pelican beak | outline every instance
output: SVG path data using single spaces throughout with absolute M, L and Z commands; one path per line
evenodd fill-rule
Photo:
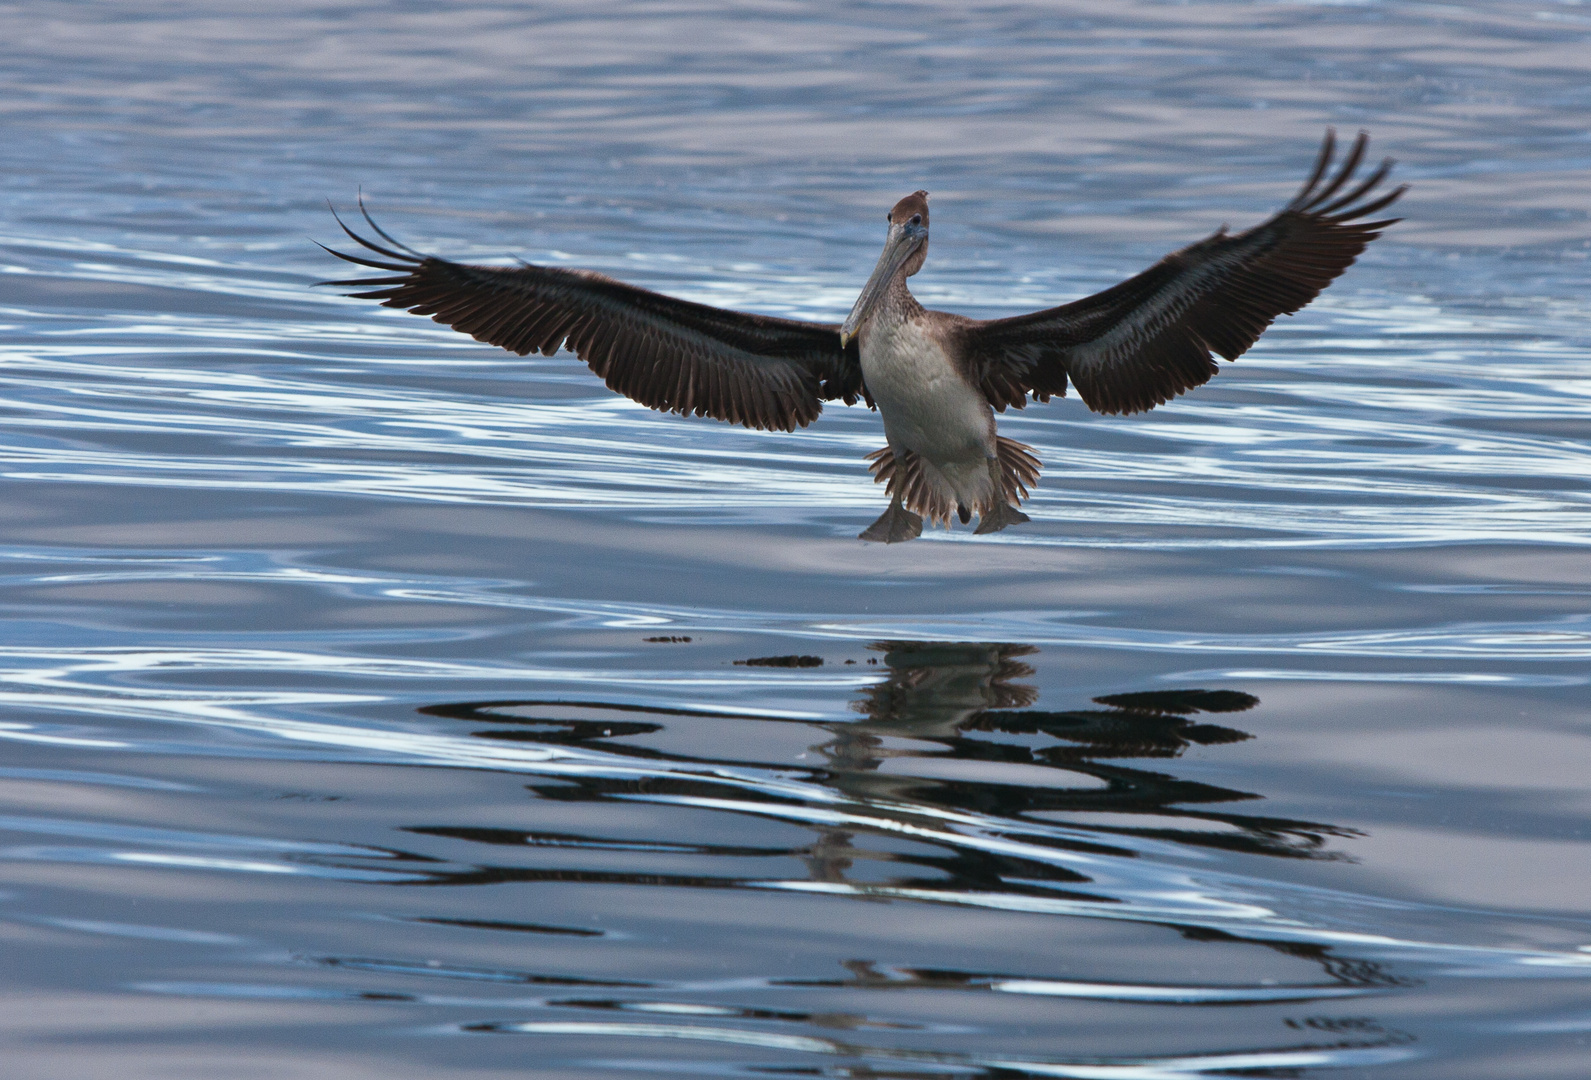
M 873 272 L 864 286 L 852 310 L 840 329 L 842 348 L 858 335 L 860 328 L 885 292 L 888 284 L 906 261 L 915 253 L 927 237 L 927 229 L 920 225 L 891 223 L 885 245 Z

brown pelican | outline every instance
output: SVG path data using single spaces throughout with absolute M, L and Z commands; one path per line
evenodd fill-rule
M 1328 130 L 1314 168 L 1297 196 L 1266 222 L 1233 236 L 1224 228 L 1110 289 L 1065 305 L 1005 319 L 977 320 L 922 308 L 906 285 L 926 261 L 929 235 L 928 194 L 917 190 L 890 210 L 884 250 L 844 324 L 836 326 L 724 310 L 662 295 L 588 271 L 523 264 L 512 268 L 463 265 L 413 251 L 384 232 L 359 205 L 367 223 L 391 248 L 341 227 L 374 257 L 328 250 L 342 259 L 397 275 L 323 283 L 366 288 L 349 295 L 403 308 L 521 355 L 568 348 L 618 392 L 655 409 L 786 431 L 815 421 L 825 400 L 865 401 L 882 415 L 888 445 L 868 456 L 876 482 L 886 482 L 891 505 L 860 538 L 894 543 L 919 536 L 924 516 L 937 522 L 981 516 L 976 533 L 990 533 L 1029 519 L 1018 508 L 1042 467 L 1030 448 L 996 434 L 993 412 L 1065 395 L 1068 380 L 1091 410 L 1118 415 L 1144 411 L 1207 381 L 1217 372 L 1212 352 L 1232 361 L 1246 351 L 1279 314 L 1297 312 L 1348 267 L 1393 219 L 1365 221 L 1402 195 L 1404 186 L 1369 197 L 1391 168 L 1390 158 L 1342 195 L 1364 157 L 1368 139 L 1362 131 L 1333 176 L 1334 134 Z

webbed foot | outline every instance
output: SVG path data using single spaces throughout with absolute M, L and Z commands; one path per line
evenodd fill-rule
M 887 543 L 905 542 L 917 538 L 921 533 L 923 525 L 922 517 L 904 508 L 896 499 L 885 512 L 871 525 L 858 536 L 863 540 Z
M 975 535 L 997 532 L 1009 526 L 1030 521 L 1030 517 L 1012 505 L 1001 502 L 994 509 L 985 511 L 981 516 L 979 524 L 975 531 Z
M 1004 497 L 996 494 L 994 507 L 982 511 L 975 535 L 994 533 L 1012 525 L 1027 522 L 1031 519 L 1015 506 L 1006 501 L 1010 493 L 998 458 L 990 458 L 988 464 L 993 491 L 997 493 L 1004 493 Z

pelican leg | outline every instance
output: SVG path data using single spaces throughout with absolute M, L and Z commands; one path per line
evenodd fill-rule
M 974 535 L 997 532 L 1011 525 L 1030 521 L 1030 517 L 1006 501 L 1006 489 L 999 459 L 993 456 L 988 463 L 996 494 L 993 506 L 982 511 L 979 523 Z
M 901 493 L 898 489 L 893 495 L 888 509 L 871 525 L 858 536 L 863 540 L 887 543 L 905 542 L 917 538 L 922 532 L 923 518 L 903 507 Z

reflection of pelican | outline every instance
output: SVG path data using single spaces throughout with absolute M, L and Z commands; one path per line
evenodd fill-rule
M 966 728 L 976 714 L 987 710 L 1020 708 L 1032 704 L 1037 698 L 1036 688 L 1011 681 L 1032 676 L 1034 669 L 1016 658 L 1038 652 L 1033 646 L 971 643 L 893 642 L 874 647 L 884 652 L 888 678 L 866 690 L 852 708 L 865 716 L 868 728 L 898 727 L 920 737 L 935 735 L 954 736 Z
M 808 771 L 809 779 L 867 804 L 891 806 L 893 811 L 963 809 L 1015 820 L 1031 815 L 1050 820 L 1076 820 L 1101 834 L 1151 836 L 1195 845 L 1301 858 L 1336 858 L 1324 848 L 1327 837 L 1352 834 L 1330 825 L 1204 809 L 1216 804 L 1258 799 L 1257 795 L 1120 764 L 1123 758 L 1175 759 L 1192 745 L 1216 746 L 1247 740 L 1247 733 L 1198 719 L 1201 714 L 1245 712 L 1259 702 L 1250 694 L 1227 690 L 1172 690 L 1111 695 L 1095 699 L 1096 708 L 1055 711 L 1029 710 L 1038 697 L 1035 687 L 1017 681 L 1034 673 L 1020 658 L 1037 651 L 1029 645 L 890 641 L 873 647 L 883 654 L 886 678 L 866 688 L 851 708 L 861 715 L 854 721 L 816 723 L 830 737 L 812 748 L 824 763 Z M 677 766 L 768 768 L 763 762 L 724 755 L 707 758 L 662 753 L 645 745 L 647 737 L 686 717 L 727 723 L 726 714 L 595 703 L 493 702 L 428 708 L 431 713 L 492 725 L 475 733 L 494 740 L 595 748 L 623 757 L 666 760 Z M 822 839 L 803 855 L 814 878 L 827 880 L 844 873 L 855 857 L 848 830 L 818 830 Z M 573 782 L 583 799 L 613 796 L 636 783 L 597 774 L 560 781 L 543 794 L 568 800 Z M 647 780 L 647 791 L 703 791 L 702 777 Z M 756 741 L 748 737 L 726 745 L 749 749 Z
M 1325 835 L 1342 835 L 1333 826 L 1187 809 L 1193 805 L 1252 800 L 1260 796 L 1115 764 L 1122 758 L 1176 758 L 1192 745 L 1221 745 L 1249 739 L 1245 732 L 1193 719 L 1202 713 L 1234 713 L 1254 708 L 1259 699 L 1237 691 L 1179 690 L 1118 694 L 1095 699 L 1102 709 L 1043 711 L 1027 709 L 1038 697 L 1035 687 L 1014 681 L 1034 674 L 1019 658 L 1037 652 L 1031 645 L 891 641 L 873 647 L 883 652 L 888 678 L 866 690 L 852 708 L 864 716 L 857 722 L 825 725 L 834 737 L 817 748 L 830 764 L 829 783 L 859 798 L 962 808 L 1011 818 L 1106 813 L 1118 816 L 1110 826 L 1089 823 L 1102 831 L 1173 838 L 1186 843 L 1319 858 Z M 1166 828 L 1166 818 L 1187 823 L 1190 828 Z M 1034 738 L 1051 740 L 1049 745 L 1033 745 Z
M 888 445 L 870 456 L 876 480 L 888 482 L 891 506 L 861 537 L 890 543 L 917 537 L 925 517 L 944 522 L 980 514 L 979 534 L 1028 520 L 1016 507 L 1036 481 L 1041 464 L 1028 447 L 996 435 L 993 411 L 1064 395 L 1069 381 L 1090 408 L 1107 413 L 1142 412 L 1212 378 L 1212 352 L 1232 361 L 1247 350 L 1279 314 L 1297 312 L 1342 273 L 1391 220 L 1363 220 L 1396 200 L 1402 188 L 1370 198 L 1392 163 L 1385 162 L 1345 194 L 1339 194 L 1362 161 L 1368 138 L 1361 132 L 1338 173 L 1328 178 L 1335 140 L 1329 131 L 1314 170 L 1297 197 L 1264 223 L 1234 236 L 1222 231 L 1167 257 L 1134 278 L 1088 298 L 1026 315 L 983 321 L 921 308 L 905 282 L 925 264 L 930 231 L 927 192 L 908 194 L 890 211 L 885 249 L 843 326 L 726 311 L 652 293 L 591 272 L 527 265 L 514 268 L 467 266 L 413 252 L 366 219 L 389 247 L 343 229 L 378 258 L 332 252 L 347 261 L 393 272 L 395 276 L 328 283 L 366 287 L 355 295 L 420 314 L 522 355 L 568 347 L 613 389 L 655 409 L 727 420 L 755 428 L 791 430 L 817 419 L 824 401 L 865 399 L 882 414 Z
M 893 642 L 879 644 L 884 676 L 854 701 L 855 720 L 819 721 L 593 701 L 494 701 L 430 707 L 424 713 L 467 723 L 477 739 L 548 748 L 559 766 L 529 786 L 551 805 L 594 803 L 591 831 L 568 828 L 581 815 L 552 811 L 560 829 L 458 822 L 411 827 L 412 832 L 469 842 L 503 852 L 476 866 L 431 869 L 436 883 L 566 882 L 694 889 L 813 885 L 856 898 L 1031 896 L 1123 911 L 1138 901 L 1115 894 L 1110 874 L 1094 877 L 1090 862 L 1139 859 L 1145 849 L 1138 838 L 1292 858 L 1330 858 L 1325 838 L 1350 834 L 1328 825 L 1211 810 L 1212 805 L 1260 797 L 1123 764 L 1123 759 L 1155 758 L 1157 770 L 1192 745 L 1230 745 L 1251 736 L 1202 717 L 1250 710 L 1258 699 L 1233 690 L 1164 690 L 1103 696 L 1075 710 L 1037 711 L 1027 645 Z M 1190 940 L 1252 945 L 1322 965 L 1335 986 L 1387 986 L 1396 981 L 1373 962 L 1338 958 L 1330 946 L 1245 935 L 1240 922 L 1218 928 L 1169 915 L 1163 920 Z M 737 828 L 615 828 L 613 809 L 639 804 L 741 814 L 797 825 L 806 835 L 742 832 Z M 989 985 L 1003 977 L 984 972 L 875 966 L 859 960 L 841 985 L 942 988 Z M 1259 989 L 1264 1001 L 1294 991 Z M 1074 869 L 1065 852 L 1085 856 Z

